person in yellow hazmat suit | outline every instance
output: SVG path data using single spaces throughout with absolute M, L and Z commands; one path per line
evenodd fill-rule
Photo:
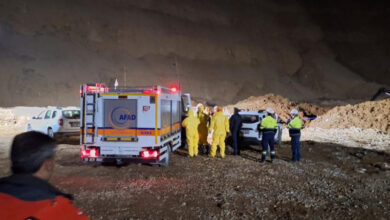
M 199 143 L 201 151 L 201 153 L 205 154 L 207 152 L 208 144 L 207 139 L 208 133 L 208 129 L 209 117 L 204 112 L 205 109 L 203 104 L 198 104 L 198 112 L 197 116 L 200 122 L 200 123 L 198 126 Z
M 191 108 L 188 112 L 187 116 L 182 123 L 182 127 L 186 128 L 186 137 L 188 148 L 188 152 L 190 157 L 193 157 L 198 155 L 198 143 L 199 139 L 198 132 L 199 119 L 195 116 L 193 108 L 192 110 Z
M 217 109 L 217 113 L 212 117 L 209 129 L 213 134 L 211 151 L 209 156 L 212 157 L 216 157 L 217 145 L 219 145 L 220 149 L 220 154 L 221 158 L 225 158 L 225 142 L 226 134 L 230 132 L 229 124 L 229 120 L 227 116 L 224 115 L 222 111 L 222 107 L 219 106 Z

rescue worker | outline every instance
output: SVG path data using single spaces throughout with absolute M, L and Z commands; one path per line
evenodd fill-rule
M 222 111 L 222 107 L 218 106 L 216 114 L 212 117 L 209 129 L 213 134 L 211 151 L 209 156 L 212 157 L 216 157 L 217 145 L 219 145 L 221 158 L 225 158 L 225 142 L 226 134 L 230 132 L 229 125 L 229 121 L 228 117 L 224 115 Z
M 234 109 L 234 113 L 230 118 L 229 120 L 230 124 L 230 129 L 232 137 L 232 141 L 234 150 L 234 155 L 240 155 L 239 134 L 242 127 L 242 119 L 240 115 L 239 114 L 239 109 L 235 108 Z
M 300 161 L 301 154 L 300 149 L 300 140 L 302 124 L 302 120 L 299 118 L 299 114 L 298 110 L 294 109 L 290 112 L 292 119 L 288 124 L 289 132 L 289 134 L 291 138 L 292 160 L 293 162 Z
M 201 150 L 201 151 L 203 154 L 207 153 L 208 149 L 208 144 L 207 140 L 208 132 L 208 127 L 209 119 L 207 115 L 204 112 L 205 109 L 203 104 L 199 103 L 201 104 L 198 104 L 198 115 L 197 115 L 200 122 L 198 126 L 199 143 Z
M 0 179 L 0 219 L 88 219 L 88 216 L 84 214 L 72 204 L 72 195 L 66 194 L 53 187 L 48 181 L 53 173 L 55 151 L 56 145 L 54 139 L 44 134 L 32 131 L 17 135 L 13 140 L 11 148 L 11 170 L 13 175 Z
M 189 109 L 187 117 L 186 117 L 182 123 L 182 127 L 186 128 L 186 137 L 188 148 L 189 157 L 193 157 L 198 155 L 198 143 L 199 139 L 198 132 L 199 119 L 195 116 L 194 111 L 193 109 Z
M 267 108 L 266 112 L 267 116 L 263 118 L 260 125 L 260 129 L 262 133 L 262 153 L 261 162 L 264 162 L 266 159 L 267 151 L 269 146 L 270 150 L 271 161 L 272 163 L 276 156 L 276 153 L 274 147 L 274 138 L 276 131 L 277 127 L 277 123 L 274 117 L 273 116 L 275 112 L 272 108 Z
M 213 108 L 212 115 L 215 115 L 218 111 L 218 106 L 214 106 Z

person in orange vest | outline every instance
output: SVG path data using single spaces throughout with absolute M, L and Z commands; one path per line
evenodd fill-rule
M 0 179 L 0 219 L 73 219 L 80 220 L 88 219 L 88 216 L 72 204 L 72 195 L 66 194 L 60 191 L 48 183 L 54 168 L 54 157 L 56 145 L 54 139 L 42 133 L 31 131 L 17 135 L 13 140 L 11 148 L 12 175 L 4 178 Z

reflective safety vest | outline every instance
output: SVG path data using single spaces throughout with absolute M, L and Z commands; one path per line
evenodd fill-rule
M 295 118 L 288 123 L 288 128 L 293 129 L 301 129 L 302 127 L 302 121 L 297 115 Z
M 261 130 L 266 129 L 268 130 L 273 129 L 277 129 L 277 121 L 271 116 L 266 116 L 262 121 L 260 127 Z

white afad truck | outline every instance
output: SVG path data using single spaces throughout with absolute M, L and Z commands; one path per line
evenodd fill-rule
M 181 125 L 182 117 L 190 107 L 191 103 L 189 94 L 182 95 L 178 87 L 165 88 L 161 86 L 141 87 L 137 88 L 133 87 L 120 87 L 110 88 L 101 83 L 88 83 L 82 85 L 80 92 L 81 99 L 80 103 L 81 117 L 80 129 L 81 159 L 85 162 L 115 162 L 119 164 L 129 162 L 133 162 L 147 164 L 155 164 L 165 166 L 169 166 L 170 153 L 180 147 L 182 143 L 182 132 Z

